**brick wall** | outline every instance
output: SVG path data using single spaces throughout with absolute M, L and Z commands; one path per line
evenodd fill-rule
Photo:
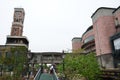
M 81 38 L 73 38 L 72 41 L 72 48 L 73 52 L 75 50 L 81 49 L 82 41 L 81 43 Z

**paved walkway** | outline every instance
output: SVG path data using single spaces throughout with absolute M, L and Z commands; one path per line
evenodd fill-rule
M 46 73 L 42 73 L 39 80 L 54 80 L 54 78 L 52 74 Z

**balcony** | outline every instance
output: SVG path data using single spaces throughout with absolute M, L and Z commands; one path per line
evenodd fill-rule
M 7 45 L 11 46 L 9 45 L 14 46 L 24 46 L 28 48 L 29 44 L 29 43 L 28 39 L 24 36 L 7 36 L 6 46 Z
M 81 48 L 83 49 L 87 52 L 95 52 L 96 48 L 95 50 L 95 40 L 92 40 L 88 42 L 83 44 Z

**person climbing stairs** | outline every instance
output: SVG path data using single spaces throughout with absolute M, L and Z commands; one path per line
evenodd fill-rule
M 48 73 L 47 69 L 44 69 L 41 65 L 41 67 L 35 77 L 34 80 L 58 80 L 58 78 L 56 74 L 55 70 L 53 66 L 50 67 L 50 71 Z

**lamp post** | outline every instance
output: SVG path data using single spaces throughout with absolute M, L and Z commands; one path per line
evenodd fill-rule
M 0 76 L 2 76 L 2 64 L 0 64 Z
M 63 52 L 62 58 L 63 60 L 63 73 L 64 77 L 62 78 L 65 78 L 65 72 L 64 74 L 65 69 L 64 62 L 65 55 L 64 54 L 64 50 Z
M 64 58 L 65 56 L 64 55 L 62 56 L 63 60 L 63 73 L 65 69 L 64 68 Z
M 41 73 L 43 73 L 43 55 L 41 55 Z

